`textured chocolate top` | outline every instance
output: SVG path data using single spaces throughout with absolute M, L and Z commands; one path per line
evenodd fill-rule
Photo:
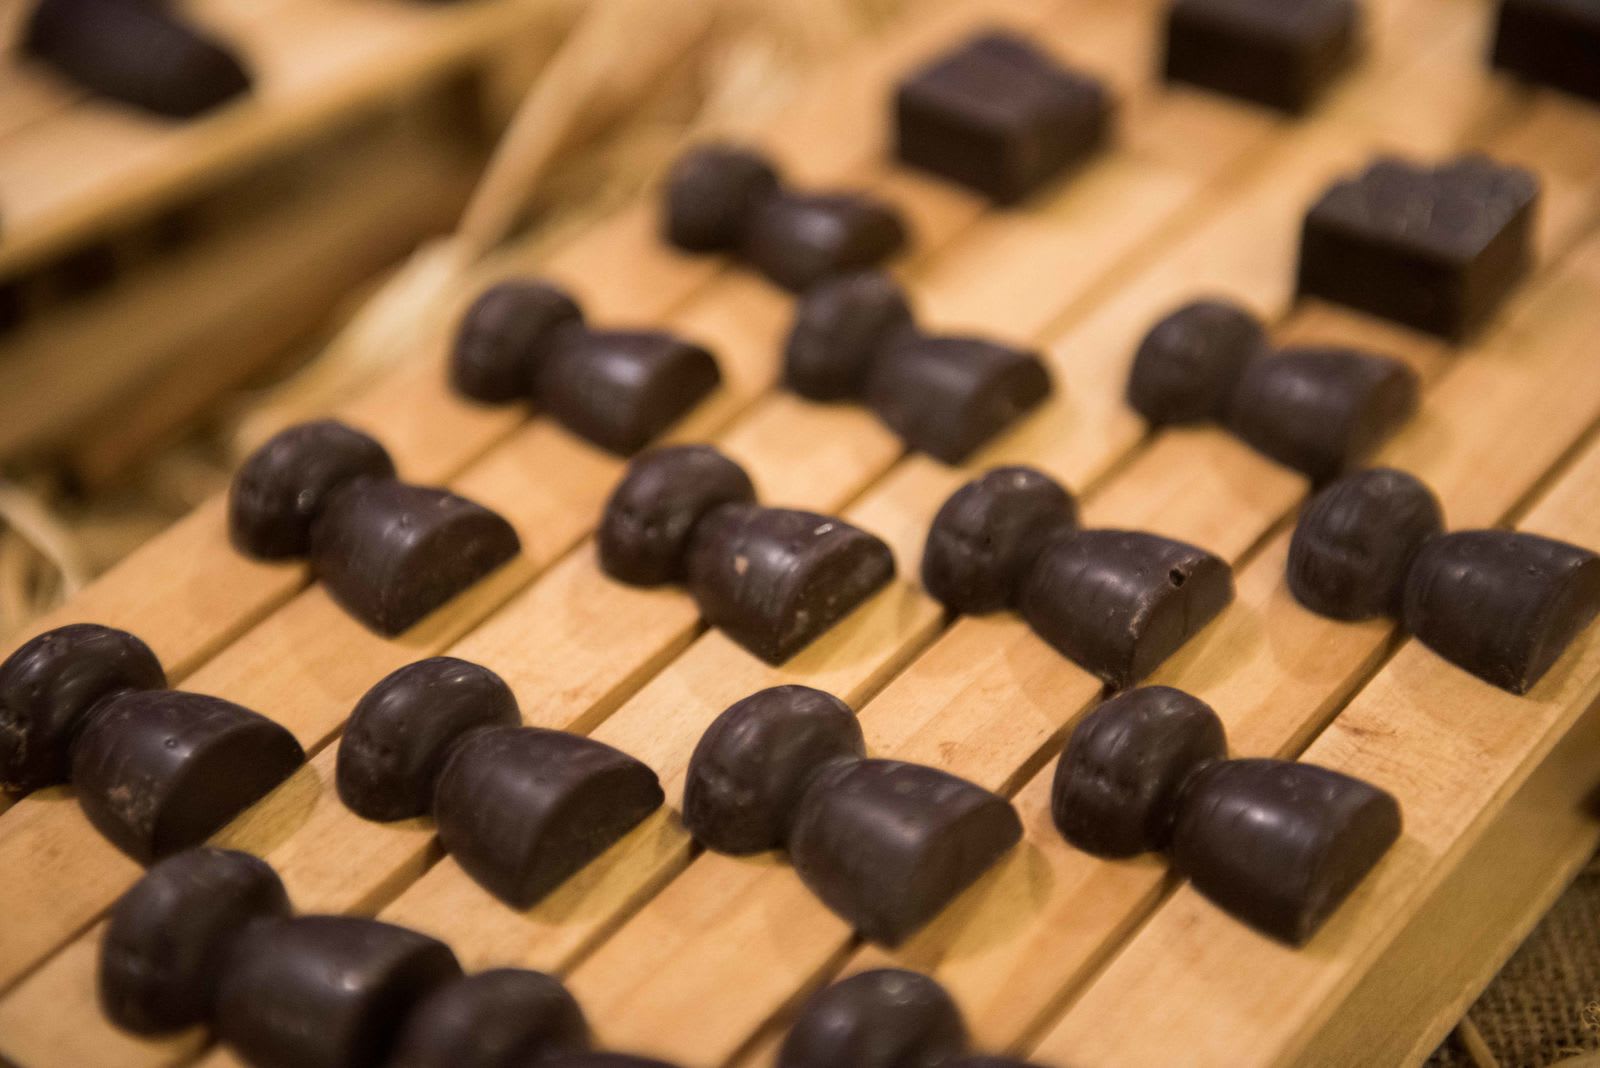
M 975 38 L 965 46 L 921 70 L 912 80 L 917 92 L 938 106 L 958 112 L 967 112 L 1004 125 L 1023 115 L 1081 109 L 1092 111 L 1104 107 L 1104 92 L 1097 82 L 1068 70 L 1024 38 L 997 30 Z

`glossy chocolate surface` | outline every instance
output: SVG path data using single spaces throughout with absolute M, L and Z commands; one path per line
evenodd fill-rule
M 477 664 L 451 657 L 433 657 L 404 666 L 379 681 L 359 701 L 349 719 L 338 749 L 336 783 L 341 800 L 353 811 L 367 819 L 390 821 L 426 815 L 432 810 L 435 783 L 453 745 L 470 730 L 491 726 L 515 726 L 521 721 L 516 698 L 500 676 Z
M 1427 543 L 1417 555 L 1408 574 L 1402 622 L 1418 639 L 1449 661 L 1495 685 L 1519 695 L 1527 692 L 1543 677 L 1600 610 L 1600 556 L 1577 546 L 1532 534 L 1499 530 L 1477 530 L 1445 534 Z
M 638 451 L 687 413 L 717 386 L 722 378 L 716 361 L 705 348 L 660 331 L 588 331 L 569 331 L 536 367 L 536 394 L 541 404 L 568 429 L 609 451 L 626 456 Z
M 922 974 L 901 969 L 887 968 L 858 973 L 818 991 L 804 1004 L 777 1057 L 777 1068 L 935 1068 L 946 1064 L 966 1046 L 966 1033 L 959 1009 L 941 985 Z
M 663 447 L 644 454 L 633 461 L 606 504 L 596 536 L 601 567 L 613 578 L 636 585 L 658 585 L 684 579 L 690 539 L 696 524 L 706 513 L 723 504 L 755 502 L 755 488 L 741 466 L 706 444 Z
M 1356 620 L 1400 613 L 1408 569 L 1425 542 L 1443 531 L 1443 516 L 1438 500 L 1427 486 L 1407 472 L 1381 467 L 1344 476 L 1317 494 L 1302 511 L 1291 541 L 1287 561 L 1287 583 L 1297 600 L 1311 610 L 1336 619 Z
M 1360 14 L 1353 0 L 1176 0 L 1168 8 L 1164 70 L 1168 80 L 1188 83 L 1290 113 L 1305 113 L 1355 57 L 1359 46 Z
M 690 252 L 710 252 L 736 249 L 742 244 L 750 217 L 759 203 L 778 192 L 779 180 L 774 168 L 758 154 L 732 145 L 712 144 L 697 147 L 683 154 L 671 168 L 666 182 L 663 230 L 667 241 Z
M 583 327 L 583 314 L 567 293 L 538 281 L 513 280 L 500 283 L 486 290 L 464 314 L 453 346 L 450 367 L 451 385 L 465 396 L 488 403 L 503 403 L 528 399 L 533 393 L 537 372 L 559 340 Z
M 587 1043 L 587 1026 L 578 1004 L 558 979 L 536 971 L 502 968 L 460 978 L 437 987 L 410 1014 L 384 1068 L 521 1068 L 554 1051 L 582 1049 Z
M 1155 426 L 1226 419 L 1231 399 L 1246 366 L 1267 353 L 1267 339 L 1259 320 L 1248 310 L 1224 301 L 1210 300 L 1186 304 L 1159 321 L 1144 337 L 1135 355 L 1127 390 L 1129 404 Z
M 879 264 L 900 250 L 908 239 L 907 229 L 897 209 L 863 194 L 778 192 L 756 204 L 746 229 L 742 250 L 745 259 L 777 285 L 799 293 L 831 276 Z
M 795 320 L 785 348 L 784 386 L 807 398 L 824 402 L 861 397 L 874 360 L 913 329 L 913 313 L 902 289 L 889 274 L 881 271 L 862 271 L 823 281 L 806 292 L 798 301 Z
M 335 420 L 322 420 L 295 425 L 277 434 L 253 453 L 238 470 L 229 489 L 229 528 L 234 545 L 247 554 L 269 559 L 305 556 L 311 549 L 313 524 L 337 491 L 357 479 L 393 479 L 396 469 L 383 446 L 367 435 Z
M 1492 66 L 1506 71 L 1529 83 L 1551 87 L 1600 102 L 1600 6 L 1586 0 L 1501 0 L 1492 53 Z
M 1019 466 L 996 468 L 967 483 L 943 503 L 931 526 L 922 559 L 922 580 L 927 592 L 952 612 L 979 614 L 1017 606 L 1023 581 L 1047 543 L 1077 527 L 1077 507 L 1071 495 L 1048 476 L 1033 469 Z

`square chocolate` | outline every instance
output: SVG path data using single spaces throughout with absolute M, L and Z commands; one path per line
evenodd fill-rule
M 1357 53 L 1359 13 L 1353 0 L 1175 0 L 1168 12 L 1164 75 L 1170 81 L 1185 82 L 1291 113 L 1304 113 Z
M 900 84 L 896 97 L 897 153 L 902 161 L 974 189 L 1002 205 L 1017 202 L 1103 143 L 1110 124 L 1111 96 L 1096 80 L 1070 70 L 1026 40 L 1007 32 L 993 31 L 976 37 L 911 74 Z
M 1494 67 L 1511 72 L 1525 81 L 1600 100 L 1600 0 L 1506 0 L 1500 7 L 1491 61 Z
M 1532 173 L 1478 156 L 1466 156 L 1434 168 L 1382 157 L 1359 176 L 1335 182 L 1309 210 L 1303 225 L 1298 284 L 1300 293 L 1333 301 L 1452 340 L 1463 340 L 1486 320 L 1531 266 L 1533 227 L 1540 186 Z

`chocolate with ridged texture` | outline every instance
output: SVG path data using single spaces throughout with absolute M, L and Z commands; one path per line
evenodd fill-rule
M 583 326 L 583 314 L 568 294 L 548 284 L 534 281 L 510 280 L 490 287 L 467 309 L 458 328 L 450 361 L 451 385 L 463 395 L 487 403 L 506 403 L 530 398 L 534 389 L 537 373 L 559 341 Z
M 0 665 L 0 789 L 22 793 L 64 782 L 70 777 L 71 747 L 90 711 L 107 698 L 124 692 L 164 688 L 166 681 L 162 665 L 146 644 L 130 633 L 95 624 L 81 623 L 59 627 L 29 639 Z
M 301 746 L 285 728 L 251 710 L 216 697 L 178 691 L 150 690 L 127 692 L 104 701 L 89 716 L 72 749 L 71 781 L 91 822 L 116 846 L 144 864 L 201 842 L 292 774 L 306 759 Z
M 908 446 L 950 464 L 960 463 L 1015 420 L 1041 403 L 1051 392 L 1051 377 L 1038 355 L 979 338 L 955 336 L 923 336 L 901 342 L 882 354 L 871 368 L 866 391 L 867 403 Z
M 798 301 L 795 321 L 785 348 L 784 385 L 798 394 L 820 402 L 858 398 L 865 389 L 869 369 L 879 354 L 913 331 L 913 313 L 902 289 L 889 274 L 881 271 L 862 271 L 827 280 L 811 288 Z
M 1071 495 L 1047 475 L 1031 468 L 1016 466 L 992 469 L 955 492 L 940 509 L 931 526 L 922 557 L 922 580 L 927 592 L 952 612 L 979 614 L 1017 606 L 1022 582 L 1047 543 L 1077 527 L 1077 507 Z
M 1226 419 L 1230 401 L 1246 366 L 1267 353 L 1266 335 L 1258 319 L 1250 311 L 1226 301 L 1210 300 L 1187 304 L 1163 318 L 1146 334 L 1135 355 L 1126 392 L 1130 405 L 1154 426 Z
M 966 1030 L 958 1007 L 940 984 L 925 975 L 903 969 L 887 968 L 862 972 L 839 981 L 812 995 L 802 1008 L 777 1057 L 777 1068 L 929 1068 L 943 1065 L 966 1047 Z
M 581 437 L 624 457 L 638 451 L 687 413 L 722 381 L 716 360 L 705 348 L 660 331 L 569 331 L 537 367 L 535 396 L 550 414 Z
M 214 1025 L 216 1035 L 256 1068 L 379 1068 L 384 1065 L 408 1013 L 441 986 L 462 973 L 450 948 L 431 937 L 375 920 L 337 916 L 308 916 L 253 926 L 238 939 L 218 989 Z
M 837 518 L 788 509 L 765 508 L 754 504 L 728 504 L 707 513 L 694 528 L 687 563 L 687 584 L 705 619 L 755 655 L 772 664 L 781 664 L 837 623 L 893 578 L 896 569 L 891 551 L 882 540 Z
M 923 926 L 1021 839 L 1021 821 L 1004 797 L 934 768 L 891 760 L 870 759 L 832 764 L 815 777 L 802 800 L 787 847 L 799 877 L 826 905 L 871 940 L 895 946 Z
M 1533 534 L 1500 530 L 1476 530 L 1445 534 L 1428 542 L 1413 560 L 1407 579 L 1402 622 L 1417 638 L 1441 656 L 1477 676 L 1517 695 L 1530 691 L 1600 611 L 1600 557 L 1584 548 Z
M 1201 768 L 1226 757 L 1226 739 L 1221 721 L 1207 704 L 1182 691 L 1161 685 L 1129 690 L 1098 706 L 1077 725 L 1059 762 L 1052 786 L 1051 807 L 1054 823 L 1067 840 L 1084 851 L 1103 857 L 1127 857 L 1165 849 L 1170 840 L 1178 802 L 1187 781 Z
M 1415 371 L 1398 359 L 1347 349 L 1323 347 L 1291 348 L 1247 366 L 1232 401 L 1228 425 L 1243 441 L 1270 458 L 1319 482 L 1331 479 L 1359 464 L 1405 423 L 1417 411 L 1420 389 Z
M 1347 620 L 1399 615 L 1409 566 L 1426 541 L 1442 532 L 1443 518 L 1439 502 L 1430 489 L 1413 475 L 1389 467 L 1350 473 L 1331 484 L 1310 501 L 1299 518 L 1289 547 L 1286 570 L 1289 588 L 1300 603 L 1320 615 Z
M 203 35 L 161 5 L 120 0 L 40 0 L 23 31 L 21 47 L 92 92 L 169 117 L 195 117 L 248 91 L 252 80 L 237 57 L 217 41 Z
M 832 276 L 877 265 L 901 250 L 907 239 L 906 225 L 896 208 L 863 194 L 780 192 L 757 205 L 749 222 L 742 248 L 744 259 L 778 285 L 798 293 Z
M 520 721 L 518 702 L 508 686 L 497 674 L 479 665 L 454 657 L 428 658 L 397 669 L 373 686 L 360 700 L 351 715 L 339 745 L 336 776 L 338 794 L 346 806 L 368 820 L 391 821 L 426 815 L 431 811 L 436 780 L 454 744 L 469 731 L 488 726 L 516 726 Z
M 1361 780 L 1319 766 L 1268 759 L 1247 759 L 1211 764 L 1192 777 L 1183 795 L 1173 836 L 1173 863 L 1210 901 L 1264 933 L 1297 947 L 1308 941 L 1396 841 L 1401 829 L 1400 808 L 1392 795 Z
M 740 700 L 720 714 L 702 736 L 690 760 L 684 788 L 683 822 L 694 838 L 716 852 L 739 855 L 780 848 L 787 839 L 798 806 L 813 778 L 826 766 L 836 761 L 861 759 L 865 754 L 865 741 L 854 712 L 835 696 L 806 686 L 788 685 L 765 689 Z
M 442 843 L 467 873 L 497 897 L 516 908 L 530 907 L 660 807 L 665 797 L 654 772 L 639 761 L 600 742 L 585 737 L 552 730 L 502 727 L 482 729 L 467 736 L 454 748 L 438 780 L 434 808 Z
M 598 555 L 603 570 L 613 578 L 636 585 L 652 586 L 682 580 L 686 573 L 686 559 L 693 528 L 706 513 L 723 504 L 754 503 L 755 489 L 744 469 L 709 445 L 685 445 L 658 448 L 636 458 L 606 504 L 597 534 Z
M 1187 83 L 1298 115 L 1309 109 L 1343 70 L 1352 65 L 1359 48 L 1360 8 L 1351 0 L 1175 0 L 1168 9 L 1164 71 L 1167 80 Z
M 1506 71 L 1531 84 L 1547 86 L 1600 101 L 1600 7 L 1588 0 L 1501 0 L 1491 59 L 1493 67 Z
M 367 626 L 384 635 L 398 635 L 519 553 L 519 536 L 503 517 L 476 503 L 442 489 L 415 486 L 394 480 L 363 479 L 352 482 L 333 495 L 314 525 L 311 554 L 312 568 L 331 596 Z
M 384 1068 L 520 1068 L 553 1051 L 582 1049 L 587 1043 L 587 1026 L 578 1004 L 558 979 L 537 971 L 503 968 L 460 978 L 439 986 L 410 1012 Z
M 170 857 L 153 866 L 114 906 L 101 945 L 98 975 L 98 998 L 108 1017 L 118 1026 L 144 1036 L 169 1032 L 206 1022 L 211 1016 L 216 989 L 236 939 L 254 922 L 287 917 L 291 907 L 280 879 L 267 863 L 247 853 L 200 847 Z
M 229 493 L 229 528 L 233 544 L 243 552 L 270 560 L 303 556 L 310 551 L 313 525 L 335 492 L 359 478 L 388 479 L 395 477 L 395 467 L 385 448 L 371 437 L 333 419 L 302 423 L 279 432 L 254 452 L 235 474 Z
M 732 251 L 742 244 L 750 217 L 759 203 L 778 192 L 779 178 L 770 163 L 756 153 L 733 145 L 712 144 L 695 147 L 676 160 L 669 173 L 665 186 L 663 232 L 669 242 L 690 252 Z
M 1035 631 L 1055 648 L 1117 689 L 1146 677 L 1225 608 L 1233 599 L 1232 569 L 1225 561 L 1193 545 L 1147 533 L 1111 530 L 1081 530 L 1056 539 L 1041 554 L 1023 584 L 1020 611 Z
M 1486 321 L 1532 265 L 1535 215 L 1539 198 L 1539 179 L 1522 168 L 1498 164 L 1485 157 L 1468 155 L 1434 168 L 1382 157 L 1359 176 L 1337 182 L 1309 209 L 1303 225 L 1298 274 L 1299 293 L 1333 301 L 1455 341 L 1464 340 Z
M 896 92 L 896 151 L 900 160 L 971 188 L 1003 205 L 1020 201 L 1100 146 L 1108 135 L 1112 107 L 1109 94 L 1098 81 L 1070 69 L 1026 39 L 1004 31 L 988 31 L 974 37 L 903 79 Z

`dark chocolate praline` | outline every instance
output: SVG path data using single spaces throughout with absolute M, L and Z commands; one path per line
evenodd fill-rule
M 1147 332 L 1135 355 L 1127 388 L 1128 403 L 1154 426 L 1225 419 L 1234 392 L 1247 366 L 1267 353 L 1266 334 L 1258 319 L 1246 309 L 1225 301 L 1211 300 L 1189 303 L 1166 316 Z
M 535 397 L 553 417 L 579 436 L 617 455 L 627 457 L 644 447 L 689 411 L 722 381 L 716 360 L 706 348 L 662 331 L 593 330 L 570 333 L 536 368 Z
M 772 165 L 755 153 L 732 145 L 710 144 L 690 149 L 673 164 L 666 181 L 663 229 L 667 241 L 690 252 L 710 252 L 735 249 L 742 243 L 750 216 L 760 202 L 776 193 L 780 181 Z
M 657 1059 L 621 1053 L 593 1051 L 563 1051 L 546 1055 L 536 1062 L 536 1068 L 677 1068 L 677 1066 Z
M 235 475 L 229 492 L 229 529 L 234 545 L 242 551 L 268 560 L 304 556 L 311 550 L 312 526 L 336 492 L 357 479 L 394 479 L 395 467 L 385 448 L 370 436 L 332 419 L 299 424 L 278 433 L 250 456 Z
M 1021 584 L 1048 543 L 1077 526 L 1077 506 L 1069 493 L 1045 474 L 1031 468 L 1016 466 L 993 469 L 964 485 L 942 505 L 931 526 L 922 559 L 922 579 L 927 592 L 952 612 L 979 614 L 1016 606 Z
M 742 249 L 745 260 L 776 284 L 798 294 L 832 276 L 877 265 L 901 250 L 908 240 L 908 229 L 897 209 L 867 196 L 853 193 L 801 193 L 781 191 L 757 203 L 747 224 Z
M 680 581 L 685 577 L 685 561 L 693 528 L 705 514 L 722 504 L 755 502 L 755 489 L 744 469 L 709 445 L 688 445 L 659 448 L 636 458 L 606 504 L 596 538 L 601 566 L 609 576 L 636 585 L 655 585 Z
M 784 385 L 791 390 L 812 400 L 831 401 L 859 397 L 865 389 L 869 370 L 882 351 L 913 333 L 913 314 L 902 288 L 884 271 L 867 271 L 842 275 L 814 286 L 799 299 L 795 321 L 785 348 Z
M 559 340 L 584 326 L 582 312 L 567 293 L 539 281 L 509 280 L 490 287 L 467 310 L 458 329 L 450 361 L 451 384 L 462 395 L 487 403 L 505 403 L 529 398 L 534 388 L 537 370 L 549 357 Z
M 519 1068 L 557 1051 L 580 1050 L 587 1044 L 587 1027 L 580 1007 L 560 981 L 541 972 L 504 967 L 463 977 L 439 986 L 408 1015 L 385 1068 Z
M 960 1053 L 966 1046 L 966 1030 L 959 1010 L 947 992 L 931 978 L 905 969 L 886 968 L 862 972 L 836 982 L 813 995 L 804 1004 L 778 1055 L 777 1068 L 931 1068 Z

